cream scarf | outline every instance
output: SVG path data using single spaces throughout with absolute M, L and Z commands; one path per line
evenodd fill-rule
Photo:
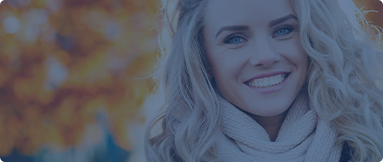
M 218 141 L 217 146 L 217 152 L 222 161 L 235 162 L 338 162 L 341 154 L 342 145 L 336 145 L 336 140 L 337 134 L 335 129 L 329 123 L 322 120 L 318 117 L 315 111 L 309 108 L 308 97 L 307 93 L 301 92 L 293 103 L 282 125 L 275 142 L 271 142 L 267 133 L 257 122 L 224 99 L 220 97 L 221 117 L 221 121 L 223 134 Z

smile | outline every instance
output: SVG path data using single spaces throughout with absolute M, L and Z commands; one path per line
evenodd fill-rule
M 268 87 L 280 84 L 281 83 L 284 81 L 287 75 L 288 74 L 278 74 L 273 76 L 261 78 L 259 79 L 255 79 L 248 82 L 246 84 L 253 87 L 261 88 Z
M 290 73 L 286 74 L 283 74 L 280 76 L 275 75 L 275 76 L 268 77 L 269 79 L 265 78 L 255 79 L 250 81 L 250 82 L 244 84 L 248 87 L 258 93 L 266 95 L 267 94 L 269 94 L 277 92 L 283 89 L 284 86 L 285 88 L 286 83 L 289 79 L 290 77 Z M 261 85 L 258 85 L 258 87 L 254 86 L 248 84 L 257 84 L 262 84 L 262 86 L 263 87 L 259 87 Z M 273 85 L 269 82 L 272 82 L 270 78 L 272 78 L 275 77 L 274 80 L 274 85 Z M 275 79 L 278 79 L 278 76 L 280 79 L 275 82 Z M 281 80 L 282 78 L 282 81 L 279 81 Z M 281 75 L 281 74 L 277 74 L 280 75 Z M 267 81 L 268 83 L 265 82 Z M 262 80 L 262 83 L 261 82 Z

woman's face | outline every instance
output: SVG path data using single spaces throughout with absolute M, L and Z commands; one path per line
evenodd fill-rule
M 209 64 L 211 66 L 213 75 L 222 96 L 237 107 L 252 114 L 267 117 L 278 115 L 286 111 L 292 103 L 301 89 L 305 81 L 308 64 L 308 59 L 307 55 L 303 50 L 300 44 L 299 31 L 299 24 L 294 11 L 289 0 L 209 0 L 206 10 L 205 21 L 205 25 L 203 32 L 206 52 Z

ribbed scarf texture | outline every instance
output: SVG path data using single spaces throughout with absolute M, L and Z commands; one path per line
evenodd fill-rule
M 341 154 L 342 146 L 335 143 L 337 135 L 336 131 L 331 124 L 320 119 L 315 111 L 310 109 L 309 105 L 307 92 L 301 91 L 291 106 L 283 122 L 277 138 L 275 142 L 271 142 L 269 136 L 263 127 L 248 115 L 239 110 L 233 105 L 221 97 L 219 98 L 221 106 L 221 121 L 223 132 L 216 146 L 218 157 L 222 157 L 222 161 L 237 162 L 326 162 L 338 162 Z

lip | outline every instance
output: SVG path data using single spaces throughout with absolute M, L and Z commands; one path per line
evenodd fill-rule
M 277 85 L 269 87 L 265 87 L 261 88 L 253 87 L 249 85 L 245 84 L 245 85 L 253 90 L 254 90 L 259 93 L 264 94 L 268 94 L 276 92 L 281 90 L 285 85 L 287 81 L 287 79 L 288 81 L 290 77 L 290 73 L 284 80 L 283 82 Z
M 290 72 L 282 71 L 277 71 L 275 72 L 265 73 L 257 75 L 246 81 L 243 83 L 247 83 L 251 81 L 252 80 L 261 78 L 268 77 L 280 74 L 290 74 Z

